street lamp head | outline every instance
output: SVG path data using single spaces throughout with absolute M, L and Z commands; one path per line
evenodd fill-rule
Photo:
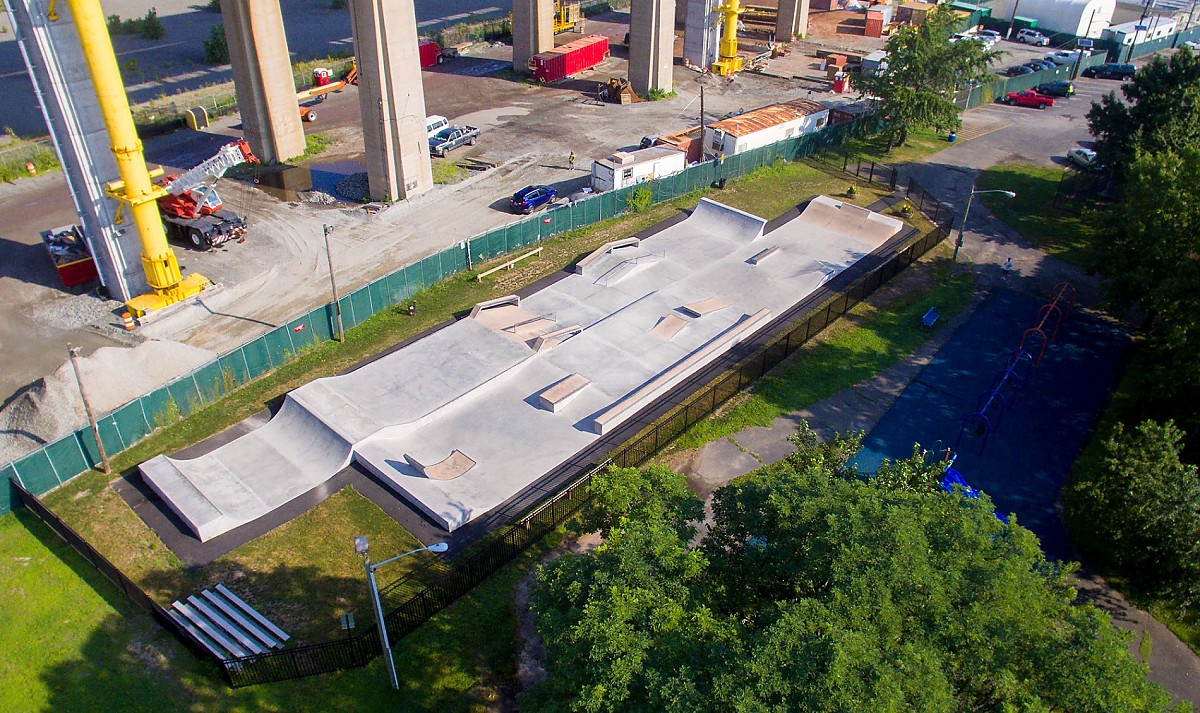
M 355 552 L 360 555 L 364 556 L 368 555 L 369 545 L 367 536 L 356 536 L 354 539 Z
M 1016 196 L 1015 192 L 1009 191 L 1002 191 L 1002 193 L 1011 199 L 1011 198 L 1015 198 Z
M 438 542 L 427 547 L 428 551 L 436 553 L 441 553 L 446 552 L 449 548 L 449 544 L 445 542 Z

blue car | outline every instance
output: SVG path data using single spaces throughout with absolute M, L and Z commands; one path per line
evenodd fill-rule
M 556 189 L 543 185 L 532 185 L 524 188 L 514 194 L 509 203 L 515 212 L 528 214 L 542 206 L 553 202 L 556 196 Z

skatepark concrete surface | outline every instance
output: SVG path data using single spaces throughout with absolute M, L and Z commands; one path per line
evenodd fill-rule
M 580 262 L 575 273 L 523 299 L 514 296 L 479 304 L 470 316 L 346 375 L 317 380 L 292 392 L 270 423 L 191 461 L 159 456 L 140 466 L 145 480 L 202 542 L 261 517 L 327 481 L 354 459 L 439 526 L 451 532 L 499 505 L 755 333 L 903 229 L 902 222 L 819 195 L 798 217 L 764 236 L 764 220 L 704 198 L 689 217 L 650 237 L 612 242 Z

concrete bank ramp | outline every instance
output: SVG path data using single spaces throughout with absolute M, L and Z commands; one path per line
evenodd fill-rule
M 903 228 L 904 224 L 898 220 L 849 203 L 842 202 L 826 196 L 815 196 L 798 218 L 798 220 L 839 234 L 851 237 L 869 245 L 872 250 L 881 246 Z
M 692 213 L 684 222 L 688 224 L 687 230 L 701 230 L 720 237 L 742 242 L 750 242 L 762 237 L 767 221 L 751 214 L 716 202 L 706 198 L 702 198 Z

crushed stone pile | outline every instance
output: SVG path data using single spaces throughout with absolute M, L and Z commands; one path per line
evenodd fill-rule
M 303 202 L 324 205 L 332 205 L 339 202 L 336 197 L 327 193 L 317 190 L 301 192 L 297 195 Z
M 212 360 L 216 356 L 212 352 L 176 342 L 148 341 L 133 348 L 105 347 L 80 357 L 79 364 L 82 378 L 95 414 L 99 418 L 140 396 Z M 0 410 L 0 464 L 8 463 L 87 424 L 87 419 L 71 365 L 68 360 L 51 375 L 37 380 L 9 400 Z
M 348 176 L 337 182 L 334 187 L 337 194 L 346 199 L 353 201 L 362 201 L 367 198 L 369 189 L 368 182 L 368 176 L 366 172 L 360 172 Z

